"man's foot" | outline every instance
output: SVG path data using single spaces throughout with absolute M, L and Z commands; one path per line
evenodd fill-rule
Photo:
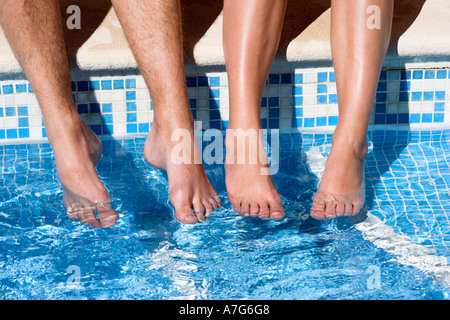
M 96 164 L 100 161 L 102 150 L 102 146 L 100 141 L 96 135 L 78 117 L 73 121 L 68 121 L 63 124 L 61 123 L 62 128 L 56 128 L 58 137 L 59 138 L 55 139 L 55 134 L 48 134 L 54 139 L 51 139 L 58 175 L 64 190 L 63 201 L 67 209 L 67 213 L 71 219 L 78 220 L 84 224 L 88 224 L 93 228 L 108 227 L 113 226 L 116 222 L 118 217 L 117 213 L 111 206 L 111 198 L 99 178 L 95 168 Z M 96 211 L 98 215 L 96 218 Z
M 358 214 L 365 202 L 364 167 L 364 159 L 367 153 L 367 142 L 360 144 L 356 147 L 348 140 L 341 139 L 335 135 L 332 148 L 327 160 L 324 173 L 321 179 L 318 192 L 314 195 L 311 210 L 311 216 L 317 219 L 335 218 L 341 216 L 349 216 Z
M 155 123 L 153 123 L 144 148 L 144 155 L 148 163 L 155 167 L 166 171 L 168 176 L 170 201 L 175 210 L 175 216 L 180 223 L 192 224 L 199 222 L 203 222 L 210 217 L 213 211 L 217 208 L 221 206 L 221 201 L 215 190 L 208 179 L 201 160 L 199 151 L 193 128 L 186 129 L 181 131 L 187 134 L 190 141 L 189 145 L 184 146 L 191 150 L 192 157 L 185 163 L 179 163 L 178 159 L 174 159 L 173 150 L 181 142 L 171 141 L 173 130 L 166 128 L 161 128 Z M 198 153 L 196 159 L 198 163 L 194 162 L 194 152 Z
M 239 134 L 245 134 L 243 130 L 234 130 L 231 127 L 227 132 L 226 142 L 227 152 L 225 168 L 226 168 L 226 186 L 229 200 L 233 206 L 235 211 L 245 216 L 258 217 L 264 219 L 270 218 L 275 220 L 279 220 L 283 218 L 285 214 L 282 204 L 281 197 L 275 187 L 272 175 L 268 173 L 269 168 L 266 153 L 263 146 L 262 137 L 259 129 L 246 131 L 250 135 L 254 132 L 253 136 L 257 139 L 256 144 L 257 148 L 250 153 L 249 139 L 246 140 L 245 145 L 241 145 L 239 141 Z M 239 157 L 239 152 L 244 152 L 245 159 Z

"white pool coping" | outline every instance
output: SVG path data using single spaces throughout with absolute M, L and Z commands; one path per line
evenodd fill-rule
M 394 43 L 388 55 L 388 59 L 406 59 L 417 61 L 433 59 L 446 62 L 450 62 L 450 20 L 448 14 L 450 10 L 450 0 L 428 0 L 423 3 L 417 16 L 410 26 L 403 26 L 405 30 Z M 118 20 L 113 9 L 111 9 L 104 20 L 92 35 L 80 48 L 76 54 L 76 68 L 83 70 L 103 70 L 136 69 L 137 65 Z M 330 9 L 328 9 L 287 45 L 287 50 L 276 58 L 290 62 L 304 62 L 331 61 L 331 53 L 329 40 L 330 18 Z M 220 14 L 203 36 L 193 47 L 193 64 L 199 66 L 225 65 L 222 43 L 222 14 Z M 0 73 L 6 74 L 23 72 L 15 58 L 3 33 L 0 28 Z M 401 25 L 408 22 L 401 21 L 402 17 L 394 18 L 394 24 Z

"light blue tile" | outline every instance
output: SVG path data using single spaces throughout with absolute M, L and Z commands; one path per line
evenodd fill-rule
M 125 81 L 126 89 L 135 89 L 136 87 L 136 79 L 126 79 Z
M 133 124 L 127 124 L 127 133 L 137 133 L 137 124 L 135 123 Z
M 327 85 L 322 84 L 318 84 L 317 87 L 317 93 L 320 94 L 327 93 Z
M 444 101 L 445 99 L 445 93 L 447 92 L 443 91 L 435 91 L 435 100 L 438 101 Z
M 419 70 L 415 70 L 414 72 L 413 70 L 412 78 L 415 79 L 422 79 L 423 77 L 423 71 Z
M 433 119 L 433 114 L 429 113 L 425 113 L 423 114 L 422 115 L 422 123 L 431 123 Z
M 112 111 L 112 103 L 103 103 L 102 106 L 102 112 L 105 113 L 111 113 Z
M 137 109 L 137 107 L 136 102 L 132 101 L 126 103 L 126 107 L 127 111 L 136 111 Z
M 132 100 L 136 100 L 136 91 L 126 91 L 126 100 L 128 101 Z
M 340 117 L 336 116 L 329 116 L 328 119 L 328 124 L 329 126 L 333 126 L 337 125 L 338 121 L 338 118 Z
M 15 85 L 16 89 L 16 93 L 26 93 L 27 91 L 27 85 L 25 84 L 17 84 Z
M 12 84 L 7 84 L 9 85 L 3 85 L 2 88 L 3 94 L 13 94 L 14 92 L 14 88 Z
M 424 79 L 434 79 L 435 77 L 435 70 L 425 70 L 424 77 Z
M 294 84 L 302 84 L 303 82 L 303 74 L 301 73 L 297 73 L 295 74 L 294 75 Z
M 445 108 L 445 103 L 443 102 L 435 102 L 434 109 L 435 112 L 444 112 Z
M 113 114 L 103 114 L 102 117 L 104 123 L 107 124 L 113 124 Z
M 303 125 L 303 118 L 292 118 L 292 127 L 295 128 L 301 128 Z
M 149 123 L 139 123 L 138 126 L 139 133 L 148 133 L 150 128 Z
M 114 89 L 124 89 L 124 80 L 122 79 L 115 79 L 113 82 Z
M 317 82 L 327 82 L 328 80 L 328 72 L 318 72 L 317 75 Z
M 326 126 L 327 124 L 327 117 L 317 117 L 316 120 L 316 126 Z
M 18 137 L 18 130 L 16 129 L 6 129 L 6 138 L 9 139 L 17 139 Z
M 411 101 L 422 101 L 422 92 L 412 92 L 411 97 Z
M 7 117 L 16 116 L 16 107 L 5 107 L 5 116 Z
M 209 97 L 212 98 L 220 98 L 220 90 L 218 89 L 210 89 L 209 93 Z
M 304 127 L 314 127 L 315 123 L 315 118 L 304 118 Z
M 220 77 L 210 77 L 209 80 L 209 85 L 212 87 L 219 87 L 220 85 Z
M 330 94 L 329 97 L 329 104 L 334 104 L 338 103 L 338 98 L 337 94 Z
M 297 107 L 293 108 L 293 118 L 303 117 L 303 108 L 301 107 Z
M 21 128 L 25 127 L 29 127 L 29 122 L 28 117 L 22 117 L 18 118 L 18 126 Z
M 319 95 L 317 95 L 317 103 L 320 104 L 327 104 L 327 95 L 323 94 Z
M 101 83 L 101 89 L 104 90 L 111 90 L 112 88 L 112 81 L 110 80 L 102 80 Z
M 435 113 L 434 116 L 434 122 L 437 123 L 443 123 L 444 121 L 444 113 Z
M 424 92 L 423 93 L 423 101 L 432 101 L 434 97 L 434 92 L 432 91 L 426 91 Z
M 302 95 L 303 93 L 303 87 L 301 86 L 293 86 L 292 89 L 292 94 L 295 96 Z
M 92 90 L 100 90 L 100 81 L 96 80 L 90 80 L 89 83 L 89 89 Z
M 19 106 L 18 108 L 17 106 L 18 116 L 28 116 L 28 107 L 26 106 Z
M 19 138 L 29 138 L 30 134 L 29 136 L 29 129 L 27 128 L 21 128 L 17 130 L 19 131 L 18 132 Z
M 135 113 L 127 113 L 127 121 L 128 123 L 133 122 L 137 122 L 137 114 Z

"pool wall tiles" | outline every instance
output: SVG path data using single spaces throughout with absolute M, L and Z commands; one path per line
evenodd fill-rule
M 73 96 L 77 109 L 85 123 L 100 136 L 135 134 L 144 134 L 149 131 L 153 117 L 153 108 L 150 95 L 142 76 L 136 71 L 116 71 L 106 72 L 74 71 L 72 75 L 72 84 Z M 272 69 L 267 79 L 261 106 L 261 121 L 263 128 L 274 129 L 296 128 L 303 129 L 313 128 L 330 129 L 334 128 L 338 120 L 338 109 L 335 76 L 332 68 L 299 69 L 287 64 L 280 64 Z M 406 70 L 402 69 L 383 70 L 380 75 L 380 79 L 370 120 L 371 125 L 389 127 L 401 125 L 416 129 L 450 126 L 450 69 L 411 68 Z M 22 139 L 37 139 L 46 137 L 45 129 L 37 100 L 29 83 L 22 75 L 16 78 L 1 76 L 0 81 L 0 141 Z M 186 80 L 189 101 L 195 119 L 202 121 L 202 129 L 214 128 L 224 130 L 228 127 L 229 112 L 228 79 L 223 67 L 191 67 L 187 73 Z

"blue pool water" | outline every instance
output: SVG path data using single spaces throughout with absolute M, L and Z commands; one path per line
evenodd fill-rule
M 52 152 L 48 144 L 1 146 L 0 203 L 0 299 L 371 299 L 449 299 L 450 191 L 450 131 L 417 132 L 399 131 L 374 131 L 369 134 L 370 150 L 366 160 L 367 211 L 352 219 L 343 218 L 327 221 L 318 221 L 308 217 L 312 196 L 315 192 L 324 160 L 331 146 L 331 134 L 280 133 L 280 168 L 274 178 L 288 215 L 281 221 L 265 221 L 241 217 L 234 212 L 226 197 L 223 165 L 206 165 L 207 173 L 222 199 L 223 205 L 206 223 L 189 226 L 181 225 L 175 220 L 168 199 L 166 174 L 147 165 L 143 157 L 144 137 L 115 141 L 104 141 L 104 155 L 98 167 L 99 174 L 109 190 L 120 217 L 116 226 L 108 229 L 93 230 L 67 218 L 62 201 L 62 189 L 57 179 Z

